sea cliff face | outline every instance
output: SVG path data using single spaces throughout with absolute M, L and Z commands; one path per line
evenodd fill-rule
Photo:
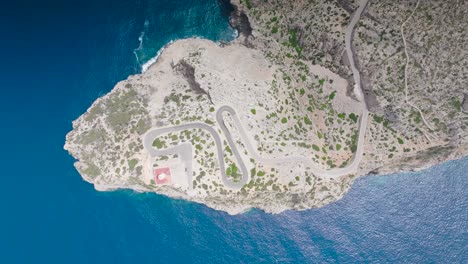
M 220 45 L 204 39 L 179 40 L 167 46 L 155 63 L 145 72 L 118 83 L 110 93 L 96 100 L 86 113 L 73 122 L 73 130 L 67 135 L 65 148 L 77 160 L 75 166 L 85 180 L 95 185 L 96 189 L 105 191 L 127 188 L 143 192 L 153 192 L 197 202 L 234 214 L 243 212 L 253 207 L 275 214 L 289 209 L 301 210 L 325 205 L 343 197 L 357 176 L 426 168 L 434 164 L 463 156 L 467 153 L 467 115 L 462 110 L 463 80 L 446 76 L 462 74 L 464 57 L 449 69 L 436 68 L 442 54 L 420 57 L 430 36 L 442 36 L 447 25 L 433 26 L 430 33 L 421 38 L 414 29 L 425 25 L 430 4 L 424 4 L 419 10 L 427 15 L 415 15 L 413 28 L 404 29 L 408 39 L 412 67 L 401 72 L 406 63 L 403 43 L 397 31 L 387 28 L 402 24 L 414 7 L 392 4 L 400 11 L 391 17 L 384 12 L 389 6 L 370 3 L 353 35 L 354 56 L 363 80 L 364 99 L 359 98 L 346 55 L 345 32 L 350 19 L 350 11 L 358 6 L 344 5 L 342 1 L 310 5 L 305 1 L 275 4 L 258 1 L 236 2 L 231 23 L 240 32 L 238 40 Z M 361 149 L 363 153 L 355 170 L 345 170 L 353 165 Z M 170 174 L 160 178 L 156 171 L 169 168 Z M 467 52 L 457 50 L 456 43 L 443 43 L 454 52 Z M 159 129 L 169 129 L 152 138 L 147 137 Z M 405 86 L 400 80 L 409 77 L 411 84 Z M 363 104 L 363 100 L 370 107 L 369 119 Z M 424 84 L 430 80 L 432 86 L 424 91 Z M 466 44 L 466 33 L 459 40 Z M 226 106 L 235 112 L 223 111 Z M 365 138 L 359 141 L 361 130 Z M 450 8 L 442 4 L 439 9 Z

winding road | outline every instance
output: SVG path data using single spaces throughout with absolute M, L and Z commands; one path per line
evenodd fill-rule
M 280 158 L 265 158 L 258 154 L 256 150 L 252 145 L 235 111 L 232 107 L 226 105 L 219 108 L 216 113 L 216 120 L 224 135 L 236 159 L 241 172 L 241 179 L 236 182 L 229 180 L 226 174 L 226 165 L 224 159 L 224 150 L 223 143 L 219 135 L 213 127 L 206 124 L 198 122 L 169 127 L 160 128 L 156 128 L 146 133 L 144 137 L 144 147 L 149 152 L 152 157 L 175 154 L 179 154 L 186 165 L 190 190 L 193 186 L 192 176 L 192 161 L 193 157 L 192 152 L 193 148 L 190 143 L 183 143 L 167 149 L 161 150 L 155 149 L 152 145 L 153 141 L 159 136 L 167 133 L 193 129 L 203 129 L 210 133 L 215 141 L 217 152 L 218 161 L 220 168 L 222 181 L 225 186 L 232 189 L 241 189 L 249 180 L 249 173 L 233 139 L 229 130 L 224 123 L 223 114 L 226 112 L 230 114 L 248 152 L 253 158 L 262 163 L 269 164 L 296 163 L 304 163 L 310 166 L 313 174 L 323 177 L 338 177 L 350 174 L 357 170 L 362 159 L 364 140 L 366 132 L 369 113 L 364 98 L 359 71 L 355 65 L 354 56 L 351 43 L 353 36 L 354 28 L 367 4 L 369 0 L 361 0 L 359 8 L 354 15 L 346 31 L 345 40 L 347 53 L 351 66 L 355 83 L 355 89 L 356 96 L 363 106 L 363 110 L 360 117 L 360 122 L 357 149 L 352 161 L 347 167 L 341 168 L 336 168 L 328 170 L 318 167 L 316 163 L 304 156 L 291 156 Z
M 167 155 L 177 154 L 181 155 L 181 159 L 186 162 L 187 171 L 190 189 L 193 187 L 192 174 L 192 145 L 189 143 L 183 143 L 173 147 L 162 150 L 158 150 L 153 147 L 152 144 L 154 140 L 161 135 L 168 133 L 194 129 L 203 129 L 210 133 L 215 141 L 215 144 L 217 148 L 217 155 L 222 177 L 223 184 L 227 187 L 234 189 L 240 189 L 247 181 L 249 177 L 244 177 L 249 174 L 245 164 L 241 158 L 237 148 L 235 145 L 229 132 L 223 122 L 221 128 L 228 133 L 225 134 L 229 144 L 239 165 L 242 177 L 240 181 L 234 182 L 228 180 L 226 173 L 226 168 L 224 160 L 224 148 L 220 137 L 214 128 L 204 123 L 195 122 L 197 123 L 189 123 L 177 126 L 168 127 L 155 129 L 148 132 L 144 137 L 144 147 L 149 152 L 152 157 Z

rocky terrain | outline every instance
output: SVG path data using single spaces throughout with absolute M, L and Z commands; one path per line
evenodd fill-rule
M 290 209 L 300 210 L 325 205 L 342 197 L 358 176 L 420 169 L 465 155 L 468 150 L 468 48 L 467 21 L 468 5 L 467 1 L 370 1 L 355 28 L 352 40 L 354 57 L 360 72 L 366 105 L 371 113 L 365 127 L 365 141 L 358 143 L 358 135 L 363 115 L 363 107 L 354 90 L 356 86 L 345 46 L 346 29 L 359 3 L 355 1 L 288 1 L 232 0 L 235 7 L 230 22 L 240 33 L 235 41 L 219 45 L 208 40 L 190 39 L 177 41 L 167 47 L 155 63 L 145 72 L 118 83 L 110 93 L 99 99 L 80 118 L 73 122 L 73 130 L 67 136 L 65 147 L 77 161 L 75 165 L 83 178 L 100 190 L 125 188 L 158 193 L 202 203 L 235 214 L 253 207 L 275 213 Z M 154 128 L 176 126 L 196 122 L 213 126 L 222 139 L 225 174 L 233 183 L 248 180 L 241 189 L 223 185 L 214 137 L 202 129 L 189 129 L 164 134 L 154 139 L 153 147 L 164 151 L 185 142 L 192 146 L 192 175 L 186 175 L 188 162 L 179 155 L 151 156 L 142 144 L 145 133 Z M 236 145 L 230 146 L 215 115 L 222 105 L 233 107 L 249 138 L 245 139 L 230 114 L 224 114 L 222 118 Z M 355 159 L 358 144 L 362 144 L 364 153 L 357 169 L 349 174 L 332 177 L 313 172 L 346 168 Z M 171 184 L 156 184 L 153 177 L 153 167 L 170 167 L 173 172 Z M 309 161 L 273 162 L 283 158 L 305 156 Z M 248 168 L 249 175 L 239 174 L 240 161 Z M 241 161 L 234 156 L 233 147 L 239 150 Z M 247 148 L 249 141 L 256 150 Z
M 468 36 L 464 29 L 467 24 L 466 13 L 467 1 L 422 1 L 401 1 L 397 3 L 390 1 L 370 2 L 357 27 L 353 41 L 357 61 L 362 75 L 367 104 L 376 121 L 370 128 L 371 132 L 367 135 L 370 141 L 378 143 L 369 152 L 369 170 L 390 172 L 399 167 L 406 170 L 425 167 L 442 160 L 462 156 L 466 149 L 468 117 L 462 103 L 466 101 L 468 75 L 466 66 Z M 352 83 L 351 74 L 345 54 L 344 43 L 344 32 L 353 10 L 358 6 L 358 1 L 294 1 L 290 3 L 281 1 L 239 1 L 257 30 L 253 32 L 257 42 L 272 47 L 278 43 L 284 44 L 274 54 L 274 60 L 281 61 L 296 52 L 298 57 L 309 60 L 333 70 Z M 388 137 L 390 133 L 403 141 L 405 146 L 399 151 L 392 149 L 402 144 L 397 144 Z M 293 47 L 287 43 L 293 33 L 298 36 L 297 45 Z M 406 36 L 406 57 L 403 36 Z M 407 76 L 407 87 L 405 87 L 405 71 Z M 408 60 L 408 66 L 406 71 L 404 66 Z M 409 18 L 405 25 L 401 26 Z

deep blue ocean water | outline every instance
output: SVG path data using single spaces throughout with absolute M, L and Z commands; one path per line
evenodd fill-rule
M 344 199 L 320 209 L 271 215 L 255 210 L 234 217 L 200 205 L 153 194 L 138 194 L 131 191 L 98 192 L 82 180 L 73 166 L 73 160 L 63 149 L 65 135 L 71 128 L 71 122 L 84 112 L 95 99 L 109 91 L 116 82 L 141 71 L 141 64 L 153 57 L 162 46 L 171 40 L 192 36 L 206 37 L 215 40 L 229 40 L 233 34 L 227 23 L 228 8 L 216 0 L 105 0 L 97 1 L 47 0 L 41 1 L 20 0 L 3 2 L 0 11 L 0 147 L 0 188 L 0 263 L 265 263 L 284 262 L 307 263 L 397 262 L 416 263 L 468 263 L 468 159 L 450 162 L 422 172 L 387 176 L 371 176 L 358 180 Z

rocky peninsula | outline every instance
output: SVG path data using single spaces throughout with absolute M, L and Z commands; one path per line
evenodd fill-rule
M 323 206 L 339 199 L 348 191 L 354 180 L 361 176 L 423 169 L 441 162 L 462 157 L 468 152 L 468 66 L 467 2 L 419 1 L 388 2 L 360 1 L 285 1 L 231 0 L 234 8 L 229 22 L 239 33 L 238 38 L 230 43 L 217 43 L 207 40 L 193 38 L 175 41 L 167 46 L 155 62 L 144 73 L 132 76 L 116 85 L 112 91 L 95 101 L 86 113 L 73 122 L 73 129 L 66 137 L 65 149 L 77 160 L 75 166 L 84 179 L 93 184 L 97 190 L 107 191 L 124 188 L 144 192 L 153 192 L 200 203 L 235 215 L 255 207 L 275 214 L 289 209 L 300 210 Z

